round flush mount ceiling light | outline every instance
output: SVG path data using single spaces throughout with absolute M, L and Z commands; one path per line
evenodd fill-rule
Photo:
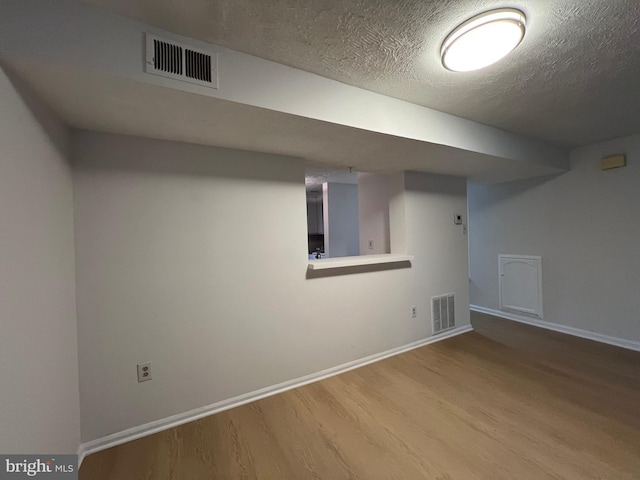
M 451 71 L 462 72 L 477 70 L 488 66 L 500 60 L 516 48 L 523 39 L 525 32 L 526 18 L 523 12 L 515 9 L 506 8 L 489 11 L 471 18 L 452 31 L 442 44 L 441 53 L 443 66 Z

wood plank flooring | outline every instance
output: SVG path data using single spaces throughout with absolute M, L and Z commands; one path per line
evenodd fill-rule
M 274 396 L 86 457 L 80 472 L 80 480 L 323 479 L 329 480 L 352 479 L 493 479 L 640 479 L 640 353 L 609 346 L 473 312 L 472 321 L 475 331 L 440 342 L 325 380 Z

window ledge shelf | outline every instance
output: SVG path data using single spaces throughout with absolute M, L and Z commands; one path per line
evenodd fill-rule
M 391 254 L 382 254 L 378 255 L 367 255 L 344 257 L 339 257 L 314 260 L 309 260 L 308 267 L 309 270 L 320 270 L 369 265 L 391 263 L 408 262 L 413 261 L 415 257 L 411 255 Z

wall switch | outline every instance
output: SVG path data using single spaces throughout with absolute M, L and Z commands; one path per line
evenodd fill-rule
M 462 224 L 462 216 L 459 214 L 454 214 L 454 222 L 457 226 L 458 225 Z
M 142 382 L 147 381 L 152 379 L 151 364 L 150 360 L 149 362 L 142 363 L 137 365 L 138 382 Z
M 374 244 L 373 240 L 369 240 L 368 243 L 368 248 L 369 250 L 373 250 L 374 248 Z
M 412 306 L 411 309 L 411 318 L 417 318 L 417 308 L 416 306 Z
M 462 232 L 463 234 L 467 234 L 467 226 L 468 225 L 464 224 L 462 226 Z

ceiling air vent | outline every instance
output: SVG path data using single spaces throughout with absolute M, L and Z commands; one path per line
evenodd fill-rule
M 211 55 L 200 53 L 190 49 L 185 49 L 185 62 L 186 76 L 192 79 L 198 80 L 209 83 L 212 83 L 212 71 L 211 67 L 212 61 Z
M 454 294 L 441 295 L 443 296 L 432 297 L 432 309 L 433 333 L 436 334 L 455 327 L 455 309 Z
M 217 54 L 196 49 L 190 46 L 168 40 L 146 33 L 146 47 L 145 70 L 148 73 L 212 88 L 218 88 L 217 67 Z

